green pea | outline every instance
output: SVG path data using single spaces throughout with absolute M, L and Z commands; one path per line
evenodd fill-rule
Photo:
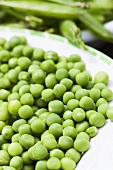
M 83 96 L 80 100 L 79 104 L 82 109 L 86 110 L 90 110 L 94 108 L 94 104 L 93 100 L 89 97 L 87 96 Z
M 24 134 L 28 134 L 31 135 L 32 133 L 31 126 L 28 124 L 25 124 L 21 125 L 18 129 L 18 133 L 19 131 L 20 136 Z
M 68 70 L 73 69 L 74 65 L 74 63 L 72 62 L 68 62 L 67 64 Z
M 38 110 L 37 111 L 35 114 L 38 118 L 42 113 L 47 112 L 47 109 L 43 108 L 42 108 Z
M 7 126 L 6 125 L 6 122 L 2 121 L 0 121 L 0 134 L 2 131 L 3 127 Z
M 54 149 L 50 151 L 50 157 L 55 157 L 59 159 L 60 161 L 64 156 L 64 154 L 62 150 L 58 149 Z
M 94 126 L 90 126 L 92 127 L 87 128 L 86 133 L 89 133 L 87 134 L 91 137 L 95 137 L 97 135 L 98 131 L 98 129 Z
M 6 39 L 1 37 L 0 40 L 0 46 L 2 46 L 6 43 Z
M 1 133 L 4 138 L 9 140 L 10 138 L 11 140 L 12 135 L 13 137 L 14 132 L 12 128 L 13 127 L 9 125 L 5 125 L 7 126 L 3 127 L 2 132 L 3 133 Z
M 42 143 L 43 143 L 43 144 L 48 150 L 52 150 L 56 148 L 57 148 L 57 141 L 55 139 L 49 138 L 45 138 L 47 139 L 44 139 Z
M 70 148 L 70 149 L 66 151 L 65 156 L 66 157 L 70 158 L 71 159 L 76 163 L 78 163 L 81 157 L 81 154 L 73 148 Z
M 57 61 L 67 63 L 68 59 L 67 57 L 62 55 L 63 56 L 59 56 L 59 60 Z
M 21 41 L 19 37 L 18 36 L 14 36 L 12 37 L 11 37 L 9 41 L 12 48 L 13 48 L 21 43 Z
M 8 148 L 10 144 L 11 143 L 5 143 L 1 145 L 1 150 L 4 150 L 8 152 Z
M 96 107 L 99 107 L 100 105 L 105 103 L 106 105 L 108 103 L 106 99 L 102 98 L 101 98 L 99 99 L 98 99 L 96 103 Z
M 78 132 L 76 139 L 83 138 L 84 138 L 88 140 L 90 139 L 89 135 L 85 132 L 80 132 L 79 134 Z M 90 128 L 90 127 L 89 126 L 89 128 Z
M 11 85 L 10 81 L 6 78 L 0 78 L 0 88 L 2 88 L 6 89 L 10 87 Z
M 8 62 L 8 61 L 10 58 L 10 52 L 8 50 L 4 50 L 4 49 L 0 51 L 0 61 L 3 62 Z
M 19 143 L 20 134 L 18 133 L 17 133 L 13 135 L 11 139 L 12 142 L 18 142 Z
M 107 101 L 111 101 L 113 98 L 113 94 L 112 90 L 108 88 L 104 88 L 101 92 L 101 96 L 107 100 Z
M 72 126 L 68 126 L 64 128 L 63 131 L 63 136 L 68 136 L 72 138 L 72 139 L 76 139 L 75 138 L 77 134 L 77 133 L 76 129 Z
M 3 46 L 4 49 L 10 51 L 11 51 L 12 48 L 10 42 L 5 42 Z
M 76 124 L 76 128 L 77 132 L 78 133 L 86 131 L 89 126 L 89 123 L 85 120 L 82 121 Z
M 24 134 L 19 138 L 19 142 L 23 148 L 27 150 L 31 147 L 34 146 L 35 142 L 34 137 L 28 134 Z
M 0 105 L 0 121 L 6 121 L 10 116 L 10 114 L 9 114 L 7 106 L 3 105 Z
M 53 89 L 53 92 L 56 98 L 60 99 L 66 91 L 66 87 L 62 84 L 56 84 Z
M 54 51 L 47 51 L 46 53 L 45 51 L 44 58 L 46 60 L 54 60 L 52 61 L 57 62 L 59 59 L 58 54 Z
M 67 70 L 68 70 L 68 67 L 66 62 L 62 61 L 61 61 L 56 64 L 56 68 L 59 69 L 63 68 Z
M 87 111 L 86 112 L 86 119 L 89 120 L 89 116 L 93 113 L 97 113 L 96 112 L 95 110 L 89 110 Z
M 61 159 L 61 168 L 65 170 L 74 170 L 76 167 L 76 163 L 71 159 L 67 157 L 65 157 Z
M 23 170 L 34 170 L 34 166 L 32 165 L 23 165 Z
M 76 54 L 72 54 L 68 57 L 68 61 L 73 62 L 73 63 L 81 61 L 81 59 L 80 55 Z
M 9 67 L 8 64 L 2 64 L 0 68 L 1 72 L 3 73 L 7 73 L 9 71 Z
M 17 170 L 15 168 L 7 166 L 2 166 L 2 170 Z
M 24 151 L 21 155 L 21 157 L 23 160 L 23 164 L 32 164 L 33 161 L 31 160 L 29 156 L 28 151 Z
M 106 89 L 106 85 L 103 83 L 96 83 L 94 86 L 94 88 L 98 88 L 100 91 L 104 89 L 105 87 Z
M 64 123 L 62 124 L 63 128 L 70 126 L 73 126 L 74 128 L 74 121 L 70 119 L 68 119 L 62 122 Z
M 7 100 L 8 96 L 10 95 L 10 91 L 4 89 L 0 89 L 0 99 L 3 100 Z
M 41 132 L 45 131 L 46 127 L 44 122 L 42 120 L 38 119 L 34 120 L 31 124 L 31 128 L 34 133 L 43 133 Z
M 5 139 L 2 134 L 1 136 L 0 134 L 0 143 L 1 145 L 7 143 L 9 143 L 9 140 Z
M 60 124 L 56 123 L 53 123 L 53 124 L 49 126 L 49 133 L 53 135 L 57 138 L 59 138 L 63 133 L 63 128 Z
M 78 85 L 81 85 L 82 87 L 88 84 L 89 80 L 89 79 L 88 75 L 84 72 L 80 73 L 78 73 L 75 78 L 76 81 Z
M 35 96 L 36 98 L 41 96 L 42 91 L 44 90 L 44 86 L 40 84 L 32 84 L 30 88 L 30 91 L 34 98 Z
M 84 64 L 82 61 L 79 61 L 74 63 L 74 68 L 80 70 L 82 72 L 86 70 L 85 62 Z
M 73 85 L 70 90 L 72 93 L 76 93 L 77 90 L 82 88 L 81 87 L 80 85 Z
M 94 78 L 94 83 L 102 83 L 107 84 L 109 80 L 109 77 L 107 73 L 103 71 L 98 71 L 100 72 L 97 72 Z
M 14 57 L 18 58 L 22 56 L 22 51 L 24 47 L 23 45 L 18 45 L 14 47 L 12 51 Z
M 27 41 L 25 37 L 21 36 L 19 36 L 20 40 L 20 43 L 24 45 L 28 44 L 27 43 Z
M 80 88 L 76 91 L 75 96 L 75 97 L 78 101 L 79 100 L 84 96 L 89 96 L 89 94 L 88 90 Z
M 80 122 L 84 120 L 86 116 L 85 111 L 83 109 L 79 108 L 75 108 L 72 113 L 73 120 L 74 119 L 76 122 Z
M 56 69 L 55 64 L 52 60 L 48 59 L 50 60 L 46 60 L 41 63 L 41 69 L 48 73 L 54 73 Z
M 29 93 L 26 93 L 22 95 L 20 99 L 20 102 L 24 105 L 28 105 L 32 106 L 34 104 L 34 100 L 33 96 Z
M 50 101 L 54 100 L 54 94 L 52 89 L 47 89 L 43 90 L 41 95 L 43 100 L 46 102 L 50 102 Z
M 49 126 L 53 124 L 53 123 L 57 123 L 61 124 L 62 122 L 62 121 L 59 115 L 58 115 L 54 113 L 50 113 L 47 117 L 46 120 L 46 124 Z
M 46 108 L 47 106 L 47 102 L 45 102 L 40 96 L 39 98 L 35 100 L 35 103 L 38 108 Z
M 20 97 L 19 93 L 15 92 L 10 94 L 9 95 L 7 99 L 9 103 L 11 100 L 19 100 L 20 98 Z
M 58 170 L 61 166 L 60 160 L 58 158 L 54 157 L 50 158 L 49 159 L 47 162 L 47 168 L 51 170 L 54 169 Z
M 106 112 L 107 117 L 111 120 L 113 121 L 113 107 L 109 107 Z
M 30 86 L 28 85 L 22 85 L 24 86 L 20 87 L 19 92 L 20 97 L 21 96 L 26 93 L 29 93 L 30 91 Z
M 64 85 L 68 91 L 69 90 L 70 90 L 73 84 L 73 81 L 67 78 L 63 78 L 60 82 L 60 84 Z
M 0 165 L 8 165 L 10 161 L 11 157 L 10 159 L 10 156 L 7 151 L 3 150 L 0 150 Z
M 15 132 L 20 132 L 18 131 L 20 126 L 26 124 L 27 123 L 26 120 L 22 119 L 19 119 L 15 121 L 12 125 L 12 127 Z
M 95 103 L 100 97 L 100 90 L 97 88 L 92 88 L 89 93 L 91 98 L 92 98 Z
M 72 69 L 69 70 L 69 76 L 71 80 L 75 81 L 75 78 L 78 73 L 80 73 L 80 70 L 72 68 Z
M 58 81 L 60 81 L 65 78 L 68 78 L 68 71 L 66 69 L 62 68 L 60 70 L 59 68 L 56 72 L 56 77 Z
M 30 74 L 28 72 L 24 71 L 23 71 L 19 73 L 18 78 L 20 80 L 24 80 L 29 81 L 30 77 Z
M 16 168 L 14 169 L 21 170 L 23 167 L 23 161 L 21 157 L 19 156 L 14 156 L 10 161 L 10 166 Z
M 79 101 L 75 99 L 70 99 L 72 100 L 69 100 L 67 104 L 67 108 L 72 111 L 78 107 L 79 107 Z
M 35 170 L 43 170 L 41 169 L 45 170 L 48 170 L 47 165 L 47 161 L 46 160 L 42 160 L 40 161 L 39 161 L 36 163 Z
M 29 58 L 25 57 L 20 57 L 18 60 L 18 64 L 21 68 L 23 70 L 27 70 L 31 64 L 31 60 Z
M 74 99 L 74 94 L 71 92 L 66 92 L 65 94 L 64 92 L 63 99 L 64 104 L 67 104 L 69 100 Z
M 18 114 L 20 117 L 20 118 L 24 119 L 28 119 L 29 118 L 33 115 L 33 111 L 31 107 L 28 105 L 22 105 L 24 106 L 20 106 L 18 110 Z
M 54 139 L 55 141 L 55 139 L 54 135 L 50 134 L 51 133 L 45 134 L 43 132 L 43 136 L 42 134 L 41 137 L 42 144 L 44 140 L 47 139 Z M 50 145 L 50 147 L 51 147 L 51 146 Z
M 46 122 L 46 120 L 48 116 L 50 113 L 48 112 L 44 112 L 46 113 L 42 113 L 39 117 L 39 119 L 43 121 L 45 124 Z
M 17 83 L 18 81 L 18 73 L 16 69 L 11 69 L 10 71 L 9 69 L 8 75 L 8 79 L 13 83 Z
M 20 109 L 21 105 L 20 101 L 18 100 L 11 100 L 8 104 L 8 110 L 10 114 L 14 116 L 18 116 L 18 110 Z
M 85 89 L 90 90 L 94 87 L 94 82 L 90 81 L 89 81 L 87 85 L 84 86 Z
M 105 123 L 105 118 L 101 113 L 97 112 L 96 113 L 92 113 L 89 117 L 89 121 L 90 125 L 97 127 L 102 127 Z
M 45 53 L 43 49 L 39 48 L 35 48 L 33 51 L 33 59 L 40 61 L 43 61 L 44 57 L 44 53 Z
M 59 114 L 63 112 L 64 108 L 64 107 L 63 103 L 59 100 L 52 100 L 54 101 L 50 101 L 48 107 L 49 112 L 51 112 Z
M 109 107 L 110 106 L 106 103 L 101 104 L 98 108 L 97 111 L 105 116 L 106 119 L 106 112 Z
M 72 119 L 72 111 L 68 110 L 64 112 L 63 117 L 64 120 L 71 119 Z
M 39 65 L 32 65 L 34 64 L 30 65 L 28 69 L 28 73 L 30 73 L 31 74 L 39 69 L 40 69 Z
M 19 156 L 23 151 L 23 149 L 21 145 L 17 142 L 14 142 L 10 144 L 8 148 L 8 152 L 12 157 L 17 156 Z
M 74 148 L 79 152 L 84 152 L 88 150 L 90 146 L 89 144 L 89 140 L 88 140 L 84 138 L 77 138 L 79 139 L 75 139 L 74 144 Z
M 27 45 L 25 47 L 24 45 L 22 52 L 24 56 L 31 57 L 33 52 L 33 48 Z
M 47 88 L 49 88 L 53 89 L 56 84 L 57 86 L 57 80 L 55 74 L 51 73 L 47 75 L 45 79 L 45 84 Z
M 44 84 L 45 80 L 45 74 L 43 70 L 39 69 L 35 71 L 32 73 L 32 78 L 34 83 L 39 84 Z

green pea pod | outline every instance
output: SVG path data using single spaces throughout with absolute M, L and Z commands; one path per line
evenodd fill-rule
M 81 38 L 81 33 L 80 29 L 79 29 L 74 21 L 70 20 L 64 20 L 60 22 L 59 27 L 61 34 L 68 39 L 73 42 L 76 43 L 80 44 L 80 46 L 84 47 L 82 48 L 86 48 L 86 47 L 84 43 Z
M 89 13 L 87 12 L 85 12 L 81 15 L 77 15 L 78 20 L 80 20 L 87 28 L 88 29 L 90 30 L 96 35 L 100 38 L 105 41 L 112 42 L 113 42 L 113 36 L 111 32 L 104 28 L 104 26 Z
M 30 14 L 34 14 L 39 16 L 43 16 L 55 18 L 70 19 L 75 19 L 77 15 L 82 13 L 84 11 L 81 9 L 76 7 L 66 6 L 62 5 L 49 2 L 40 1 L 36 0 L 38 1 L 24 1 L 26 0 L 20 1 L 16 1 L 16 0 L 14 1 L 0 1 L 0 6 L 12 7 L 13 8 L 17 10 L 17 11 L 24 12 L 28 12 Z

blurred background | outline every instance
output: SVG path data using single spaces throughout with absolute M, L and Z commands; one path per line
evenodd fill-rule
M 0 3 L 0 26 L 11 27 L 25 28 L 40 31 L 46 32 L 63 36 L 74 43 L 79 44 L 82 48 L 86 48 L 85 44 L 89 45 L 95 48 L 113 58 L 113 0 L 31 0 L 33 1 L 27 0 L 2 0 Z

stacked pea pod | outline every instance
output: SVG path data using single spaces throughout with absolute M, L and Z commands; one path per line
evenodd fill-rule
M 3 170 L 43 170 L 50 170 L 54 169 L 59 170 L 61 169 L 66 170 L 74 170 L 77 164 L 80 160 L 82 156 L 90 147 L 90 139 L 98 134 L 98 128 L 103 127 L 107 118 L 113 119 L 113 107 L 108 106 L 108 102 L 113 99 L 113 92 L 107 86 L 109 79 L 108 74 L 103 71 L 97 72 L 93 80 L 90 73 L 86 71 L 86 67 L 78 54 L 71 54 L 68 58 L 64 56 L 60 56 L 54 51 L 44 51 L 43 49 L 30 47 L 24 37 L 13 36 L 8 42 L 4 38 L 0 38 L 0 114 L 0 169 Z
M 85 47 L 83 42 L 81 39 L 81 31 L 82 29 L 86 29 L 93 33 L 96 36 L 105 41 L 112 42 L 113 42 L 113 36 L 109 31 L 104 28 L 103 24 L 108 21 L 111 21 L 113 18 L 113 7 L 112 0 L 106 0 L 102 1 L 102 2 L 97 0 L 89 1 L 67 0 L 69 1 L 59 0 L 45 0 L 47 1 L 39 0 L 28 1 L 18 0 L 20 1 L 12 0 L 3 0 L 0 2 L 1 14 L 1 25 L 11 26 L 15 26 L 26 28 L 30 28 L 41 31 L 46 31 L 50 33 L 53 33 L 62 35 L 69 39 L 70 41 L 79 43 L 81 46 Z

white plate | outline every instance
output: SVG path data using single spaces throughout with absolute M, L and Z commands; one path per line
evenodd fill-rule
M 110 80 L 108 86 L 110 88 L 113 90 L 113 60 L 108 57 L 100 52 L 90 47 L 89 46 L 87 51 L 85 51 L 78 46 L 77 44 L 73 44 L 64 38 L 63 38 L 59 36 L 39 32 L 20 29 L 0 27 L 0 37 L 4 37 L 7 39 L 11 38 L 14 35 L 21 35 L 26 37 L 28 41 L 29 45 L 33 46 L 34 47 L 40 47 L 44 49 L 45 50 L 52 50 L 57 51 L 59 55 L 63 55 L 68 56 L 69 54 L 76 53 L 81 55 L 82 59 L 86 64 L 87 69 L 93 76 L 97 73 L 96 72 L 101 70 L 106 71 L 109 75 Z M 113 123 L 109 120 L 108 119 L 105 126 L 100 129 L 99 128 L 99 132 L 97 136 L 91 139 L 89 151 L 86 152 L 78 164 L 76 168 L 76 170 L 113 170 Z

